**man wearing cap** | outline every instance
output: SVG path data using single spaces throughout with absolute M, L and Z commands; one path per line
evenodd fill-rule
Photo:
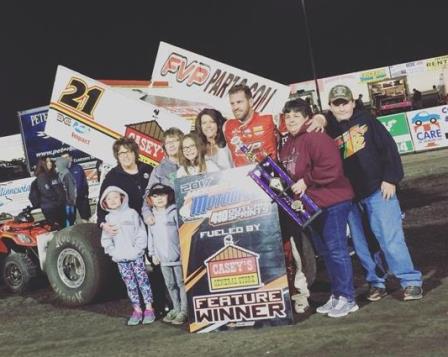
M 350 88 L 344 85 L 336 85 L 330 90 L 329 97 L 330 111 L 326 118 L 321 115 L 313 118 L 314 124 L 321 127 L 326 126 L 327 133 L 334 138 L 340 150 L 344 165 L 344 172 L 351 182 L 355 192 L 355 199 L 356 203 L 349 217 L 349 224 L 355 250 L 366 272 L 366 279 L 370 285 L 370 290 L 367 299 L 371 301 L 377 301 L 386 295 L 385 278 L 377 274 L 376 270 L 377 266 L 368 247 L 367 241 L 362 224 L 362 214 L 366 214 L 371 228 L 383 252 L 390 272 L 398 278 L 404 291 L 403 301 L 422 299 L 422 274 L 415 269 L 404 239 L 404 234 L 402 226 L 401 211 L 396 195 L 396 186 L 403 177 L 403 170 L 400 156 L 395 142 L 385 127 L 368 112 L 357 108 Z

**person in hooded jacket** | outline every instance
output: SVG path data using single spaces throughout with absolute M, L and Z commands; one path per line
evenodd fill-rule
M 112 148 L 114 156 L 117 160 L 117 166 L 113 167 L 106 175 L 101 185 L 99 198 L 108 186 L 116 186 L 125 191 L 129 199 L 129 207 L 135 210 L 142 217 L 142 208 L 150 175 L 152 172 L 152 167 L 148 165 L 138 162 L 139 152 L 138 146 L 134 139 L 128 137 L 124 137 L 115 141 Z M 162 315 L 165 311 L 167 300 L 165 296 L 166 289 L 164 283 L 162 273 L 157 265 L 149 275 L 150 281 L 153 288 L 154 296 L 153 306 L 157 315 Z M 97 209 L 97 225 L 105 232 L 113 236 L 119 231 L 119 225 L 113 222 L 108 222 L 104 219 L 107 213 L 98 202 Z
M 69 161 L 65 158 L 60 157 L 56 159 L 55 164 L 57 172 L 58 172 L 59 178 L 63 185 L 66 193 L 66 203 L 65 207 L 66 217 L 66 221 L 65 226 L 67 227 L 73 225 L 76 219 L 76 202 L 77 196 L 76 183 L 75 179 L 68 169 Z
M 317 308 L 317 312 L 336 318 L 345 316 L 360 309 L 355 300 L 352 265 L 347 246 L 346 228 L 354 194 L 349 181 L 344 175 L 342 162 L 335 142 L 326 133 L 308 132 L 306 123 L 313 115 L 310 107 L 303 99 L 296 99 L 286 103 L 283 111 L 288 132 L 288 137 L 280 153 L 280 160 L 295 183 L 291 186 L 291 190 L 298 196 L 306 193 L 322 210 L 321 214 L 311 223 L 312 228 L 319 234 L 322 242 L 320 252 L 323 257 L 331 287 L 331 296 L 327 303 Z
M 144 255 L 147 244 L 147 233 L 140 215 L 133 209 L 129 208 L 128 202 L 129 200 L 127 193 L 123 190 L 115 186 L 109 186 L 104 191 L 99 202 L 101 206 L 104 210 L 110 212 L 105 216 L 105 221 L 113 224 L 119 227 L 115 235 L 111 235 L 105 231 L 102 232 L 101 238 L 101 242 L 106 254 L 110 255 L 113 261 L 117 263 L 120 274 L 126 286 L 129 298 L 133 306 L 133 312 L 127 323 L 128 325 L 149 324 L 155 320 L 155 315 L 152 306 L 153 297 L 151 288 L 144 264 Z M 142 311 L 139 293 L 141 293 L 145 307 L 145 312 Z
M 153 208 L 154 224 L 149 226 L 148 235 L 148 253 L 154 263 L 161 265 L 161 270 L 170 296 L 173 304 L 173 309 L 164 317 L 163 321 L 178 325 L 183 324 L 187 318 L 187 298 L 183 278 L 180 256 L 180 247 L 176 207 L 174 203 L 174 192 L 169 186 L 155 183 L 150 189 L 148 197 L 148 201 Z

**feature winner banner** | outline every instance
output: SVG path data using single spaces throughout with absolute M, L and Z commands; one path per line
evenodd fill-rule
M 448 146 L 448 107 L 447 105 L 412 111 L 406 113 L 414 145 L 416 151 L 420 151 L 444 147 Z
M 215 173 L 181 178 L 175 181 L 176 203 L 178 208 L 181 255 L 185 286 L 187 294 L 190 332 L 202 333 L 234 327 L 240 327 L 266 324 L 275 325 L 292 323 L 292 314 L 277 207 L 270 199 L 247 174 L 252 165 Z
M 250 73 L 166 43 L 161 41 L 152 74 L 152 81 L 168 81 L 171 87 L 181 92 L 186 93 L 197 101 L 208 105 L 220 111 L 225 115 L 232 115 L 228 98 L 229 89 L 238 84 L 245 84 L 249 86 L 253 95 L 255 112 L 277 114 L 281 112 L 284 104 L 288 99 L 290 91 L 289 87 Z
M 140 152 L 140 160 L 155 167 L 163 157 L 163 150 L 161 142 L 163 131 L 170 127 L 177 127 L 186 134 L 191 130 L 188 122 L 166 110 L 140 100 L 127 97 L 115 91 L 102 83 L 62 66 L 58 66 L 50 104 L 45 132 L 61 141 L 74 147 L 109 164 L 114 164 L 117 160 L 113 157 L 112 146 L 114 141 L 123 136 L 133 137 L 139 146 Z
M 386 128 L 393 138 L 397 145 L 400 154 L 408 153 L 413 152 L 414 148 L 411 137 L 407 120 L 406 113 L 398 113 L 400 114 L 395 114 L 383 116 L 377 118 Z

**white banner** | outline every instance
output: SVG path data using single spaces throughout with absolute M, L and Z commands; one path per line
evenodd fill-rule
M 137 131 L 146 126 L 159 133 L 170 127 L 177 127 L 186 133 L 191 130 L 188 122 L 164 109 L 142 101 L 124 96 L 102 83 L 62 66 L 58 66 L 45 131 L 49 135 L 107 163 L 112 164 L 116 162 L 112 152 L 113 142 L 120 137 L 127 135 L 128 128 L 133 127 L 133 132 L 128 135 L 134 137 L 139 145 L 142 160 L 152 165 L 157 165 L 163 152 L 160 141 L 152 140 L 152 134 L 139 135 Z M 134 129 L 138 125 L 138 130 Z
M 27 206 L 32 206 L 28 199 L 30 188 L 31 183 L 36 177 L 30 177 L 28 178 L 21 179 L 5 182 L 0 183 L 0 213 L 8 213 L 12 215 L 17 215 L 21 210 Z
M 414 145 L 415 151 L 420 151 L 444 147 L 448 146 L 448 105 L 430 108 L 427 108 L 420 110 L 411 111 L 406 113 L 408 120 L 410 131 Z
M 221 112 L 228 117 L 232 116 L 231 110 L 228 98 L 228 90 L 236 84 L 247 84 L 251 89 L 254 100 L 254 107 L 257 112 L 276 114 L 280 113 L 284 104 L 288 99 L 290 90 L 287 86 L 278 83 L 194 53 L 166 43 L 161 41 L 152 75 L 152 81 L 168 81 L 171 87 L 183 93 L 185 98 L 189 97 L 200 103 L 205 103 Z

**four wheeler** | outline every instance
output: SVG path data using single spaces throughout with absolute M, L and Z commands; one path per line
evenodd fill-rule
M 48 280 L 58 299 L 66 305 L 77 306 L 87 304 L 99 297 L 115 279 L 117 273 L 110 261 L 105 255 L 100 243 L 100 231 L 96 224 L 90 223 L 79 224 L 56 231 L 45 221 L 35 221 L 31 213 L 31 207 L 27 207 L 18 216 L 13 217 L 9 214 L 0 214 L 0 268 L 2 279 L 8 289 L 12 292 L 21 294 L 29 288 L 33 278 L 43 272 L 47 274 Z
M 0 223 L 0 241 L 1 267 L 0 266 L 2 280 L 10 291 L 16 293 L 23 293 L 28 289 L 33 278 L 37 276 L 39 272 L 39 262 L 37 248 L 37 235 L 46 234 L 51 231 L 51 226 L 45 222 L 35 222 L 31 213 L 31 207 L 27 207 L 18 215 L 15 218 L 8 214 L 2 216 Z

